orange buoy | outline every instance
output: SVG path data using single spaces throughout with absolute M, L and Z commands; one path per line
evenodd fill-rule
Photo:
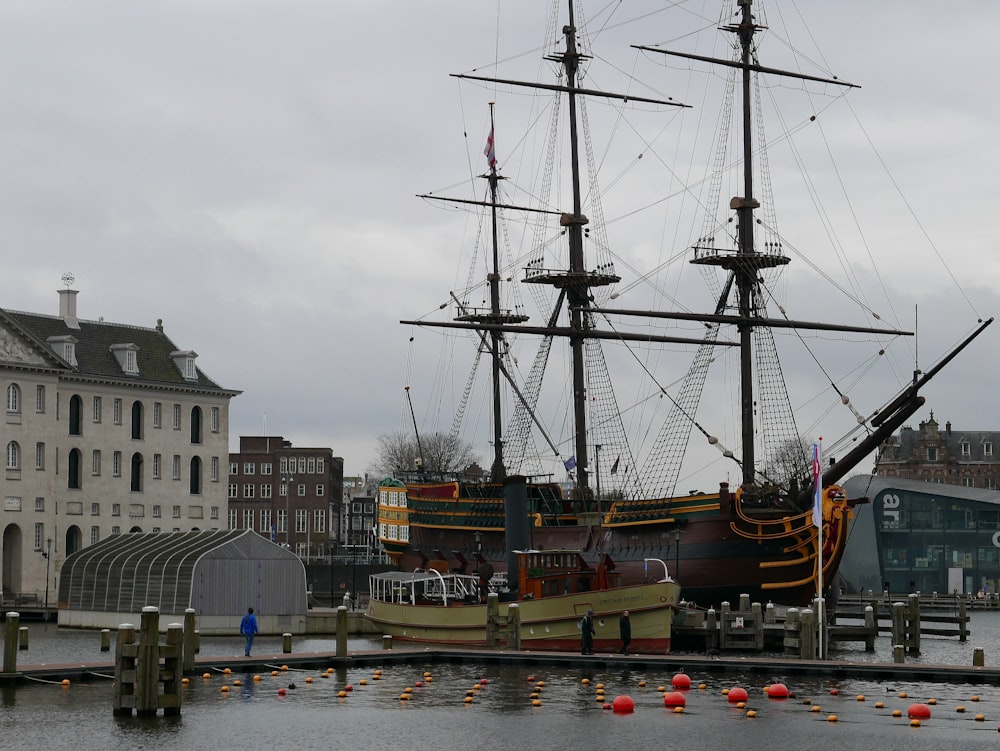
M 907 712 L 907 716 L 912 719 L 929 719 L 931 716 L 931 709 L 926 703 L 915 703 L 910 705 Z
M 729 690 L 727 695 L 728 701 L 732 703 L 741 702 L 745 702 L 748 698 L 748 693 L 743 687 L 734 687 Z
M 229 690 L 229 686 L 225 685 L 224 684 L 221 688 L 221 692 L 224 693 L 228 693 L 230 689 Z
M 310 684 L 314 681 L 313 680 L 312 676 L 307 676 L 305 680 L 306 684 Z
M 206 673 L 203 673 L 203 679 L 208 680 L 211 678 L 211 677 L 210 673 Z
M 613 712 L 620 714 L 625 714 L 634 712 L 635 708 L 635 702 L 629 695 L 620 695 L 615 697 L 612 703 Z
M 683 690 L 690 689 L 691 685 L 691 679 L 686 673 L 677 673 L 671 678 L 671 683 L 674 688 Z
M 664 694 L 664 706 L 670 708 L 678 706 L 686 706 L 686 698 L 684 694 L 679 691 Z
M 786 685 L 782 683 L 775 683 L 767 687 L 767 694 L 769 698 L 776 699 L 787 699 L 789 693 Z
M 341 690 L 337 693 L 339 698 L 344 698 L 347 696 L 347 692 L 345 690 Z

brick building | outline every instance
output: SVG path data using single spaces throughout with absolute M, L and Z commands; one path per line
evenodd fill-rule
M 253 529 L 276 543 L 286 545 L 297 555 L 307 561 L 327 558 L 336 544 L 341 501 L 343 494 L 343 458 L 334 456 L 330 448 L 309 448 L 295 447 L 281 436 L 240 436 L 239 452 L 230 453 L 228 497 L 229 525 L 231 529 Z
M 993 446 L 1000 446 L 1000 431 L 980 431 L 954 430 L 950 422 L 946 422 L 942 431 L 932 412 L 930 418 L 920 423 L 917 430 L 905 425 L 897 435 L 891 436 L 882 445 L 876 465 L 875 475 L 994 490 L 1000 481 L 1000 463 Z

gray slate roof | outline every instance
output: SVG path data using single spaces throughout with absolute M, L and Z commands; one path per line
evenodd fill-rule
M 98 321 L 79 320 L 79 329 L 68 327 L 61 317 L 0 309 L 0 313 L 51 353 L 47 340 L 51 337 L 73 336 L 76 340 L 76 367 L 66 365 L 69 371 L 85 376 L 137 382 L 147 386 L 155 384 L 240 393 L 223 388 L 197 368 L 197 380 L 186 380 L 170 356 L 179 349 L 160 327 L 149 328 Z M 139 373 L 135 375 L 124 373 L 110 346 L 131 343 L 138 347 L 137 358 Z

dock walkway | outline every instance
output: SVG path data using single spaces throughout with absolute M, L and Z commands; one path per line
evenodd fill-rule
M 641 655 L 597 654 L 589 656 L 561 652 L 480 650 L 409 647 L 387 650 L 354 651 L 343 657 L 330 653 L 273 653 L 244 657 L 240 655 L 197 658 L 191 675 L 222 673 L 227 667 L 234 673 L 248 673 L 281 670 L 284 665 L 290 670 L 365 667 L 382 667 L 395 664 L 475 663 L 489 665 L 522 665 L 559 667 L 569 669 L 605 669 L 625 667 L 659 672 L 744 673 L 791 676 L 809 675 L 837 679 L 851 678 L 878 681 L 905 681 L 1000 685 L 1000 668 L 914 663 L 869 663 L 788 659 L 761 656 L 713 657 L 682 655 Z M 13 674 L 0 674 L 0 684 L 25 683 L 30 681 L 53 682 L 70 681 L 91 683 L 114 678 L 114 664 L 110 662 L 90 662 L 78 664 L 25 665 Z

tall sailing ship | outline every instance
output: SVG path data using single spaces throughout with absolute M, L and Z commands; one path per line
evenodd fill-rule
M 468 335 L 491 368 L 492 466 L 483 473 L 433 471 L 427 460 L 386 480 L 379 487 L 379 540 L 403 569 L 434 567 L 502 574 L 508 557 L 506 530 L 512 524 L 502 491 L 507 476 L 527 476 L 531 548 L 579 549 L 629 582 L 647 578 L 643 560 L 652 557 L 672 562 L 686 598 L 704 605 L 738 598 L 741 594 L 791 605 L 809 602 L 822 582 L 831 587 L 844 552 L 853 506 L 865 500 L 848 498 L 839 483 L 924 403 L 919 390 L 993 320 L 983 322 L 928 371 L 920 372 L 880 408 L 864 416 L 838 391 L 838 400 L 857 417 L 842 456 L 821 465 L 819 449 L 799 433 L 777 355 L 775 333 L 850 335 L 885 342 L 911 333 L 884 325 L 873 315 L 861 325 L 793 320 L 774 302 L 778 275 L 790 261 L 777 228 L 760 108 L 759 76 L 841 89 L 853 86 L 843 80 L 765 66 L 758 60 L 758 39 L 765 28 L 759 1 L 730 0 L 718 26 L 731 42 L 732 57 L 723 58 L 635 45 L 648 58 L 667 56 L 720 71 L 734 103 L 715 134 L 717 152 L 709 178 L 703 231 L 688 249 L 689 260 L 708 282 L 713 298 L 707 312 L 612 308 L 619 277 L 604 229 L 594 150 L 587 136 L 587 102 L 595 99 L 662 112 L 684 105 L 674 101 L 607 92 L 582 85 L 589 55 L 580 0 L 568 0 L 560 42 L 547 57 L 557 69 L 556 83 L 536 83 L 468 74 L 457 76 L 499 90 L 543 90 L 559 100 L 552 113 L 569 121 L 563 128 L 553 126 L 538 207 L 528 208 L 505 202 L 491 128 L 487 150 L 486 196 L 481 200 L 441 199 L 484 209 L 491 262 L 480 289 L 487 301 L 478 307 L 453 292 L 453 321 L 402 321 Z M 669 403 L 669 415 L 647 451 L 634 449 L 609 376 L 604 346 L 612 342 L 628 351 L 687 347 L 695 356 L 678 389 L 660 388 L 657 397 Z M 499 261 L 506 241 L 503 219 L 516 211 L 532 219 L 536 240 L 521 280 L 533 290 L 546 289 L 547 313 L 530 324 L 522 306 L 507 307 L 502 289 L 512 267 Z M 557 441 L 540 416 L 543 376 L 554 344 L 569 344 L 571 448 Z M 676 493 L 691 437 L 699 434 L 733 464 L 710 492 Z M 739 449 L 728 449 L 699 419 L 699 404 L 736 397 Z M 731 392 L 706 392 L 710 364 L 724 359 L 738 362 Z M 572 181 L 566 208 L 551 208 L 549 169 L 567 163 Z M 541 342 L 530 370 L 522 377 L 510 350 L 513 338 L 528 336 Z M 539 467 L 541 455 L 558 458 L 573 480 L 562 483 Z M 722 174 L 737 171 L 738 196 L 722 199 Z M 650 332 L 665 324 L 689 327 L 690 336 Z M 617 322 L 639 318 L 648 324 L 643 331 Z M 555 139 L 569 142 L 563 159 Z M 638 354 L 634 361 L 645 366 L 652 360 Z M 737 143 L 737 155 L 726 153 L 728 143 Z M 563 265 L 550 262 L 557 250 Z

